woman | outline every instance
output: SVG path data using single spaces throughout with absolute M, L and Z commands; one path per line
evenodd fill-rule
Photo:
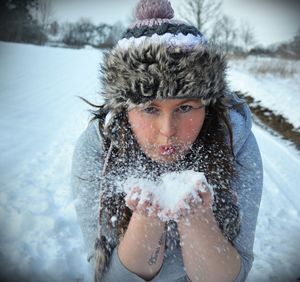
M 106 54 L 102 65 L 103 105 L 97 107 L 92 120 L 77 142 L 73 157 L 72 174 L 72 184 L 78 217 L 90 256 L 95 266 L 95 281 L 244 281 L 252 265 L 254 236 L 262 185 L 262 166 L 259 151 L 251 129 L 251 114 L 248 107 L 234 94 L 229 91 L 225 78 L 226 61 L 220 51 L 210 44 L 196 28 L 172 19 L 173 11 L 169 2 L 161 0 L 151 1 L 141 0 L 136 9 L 137 22 L 127 30 L 124 36 L 111 51 Z M 197 198 L 186 194 L 182 199 L 183 205 L 174 212 L 168 211 L 161 217 L 162 208 L 156 196 L 150 193 L 148 200 L 143 202 L 141 196 L 143 187 L 135 186 L 124 192 L 124 185 L 130 177 L 149 180 L 154 185 L 167 173 L 188 171 L 204 172 L 209 186 L 213 188 L 213 195 L 208 189 L 198 193 Z M 180 181 L 173 190 L 182 189 Z M 91 251 L 95 240 L 95 251 Z

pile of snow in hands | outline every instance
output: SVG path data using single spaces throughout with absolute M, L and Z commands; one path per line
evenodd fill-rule
M 186 170 L 186 171 L 166 173 L 162 175 L 159 182 L 156 182 L 145 179 L 140 179 L 133 177 L 128 178 L 124 185 L 124 190 L 126 194 L 125 200 L 127 204 L 129 200 L 139 202 L 139 204 L 150 203 L 147 206 L 147 210 L 149 214 L 154 213 L 153 209 L 158 206 L 160 208 L 156 215 L 163 221 L 173 220 L 178 221 L 181 209 L 190 210 L 190 200 L 197 204 L 201 204 L 202 200 L 200 196 L 201 192 L 209 192 L 213 198 L 213 189 L 208 183 L 203 172 L 196 172 L 192 170 Z

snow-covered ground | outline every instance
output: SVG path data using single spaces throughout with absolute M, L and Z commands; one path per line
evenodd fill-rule
M 247 92 L 257 101 L 259 101 L 260 105 L 273 110 L 275 114 L 280 114 L 296 127 L 300 131 L 300 66 L 299 61 L 294 61 L 283 59 L 266 58 L 251 56 L 245 60 L 232 60 L 229 64 L 230 69 L 228 76 L 232 90 L 239 90 Z M 272 72 L 264 74 L 260 72 L 267 69 L 268 69 Z
M 76 140 L 87 124 L 89 116 L 86 105 L 75 96 L 82 96 L 93 102 L 101 102 L 96 94 L 99 90 L 98 78 L 99 72 L 98 66 L 102 55 L 100 51 L 91 49 L 77 50 L 53 48 L 0 42 L 0 148 L 1 152 L 0 171 L 0 268 L 2 273 L 7 273 L 10 277 L 10 281 L 92 281 L 91 270 L 85 259 L 82 237 L 76 218 L 70 187 L 70 173 L 72 153 Z M 290 143 L 272 135 L 255 125 L 253 129 L 260 146 L 264 165 L 264 189 L 258 222 L 255 246 L 255 263 L 247 281 L 295 281 L 300 275 L 300 248 L 298 243 L 300 232 L 300 195 L 298 191 L 300 176 L 300 155 Z M 300 96 L 291 96 L 287 99 L 278 99 L 281 109 L 273 107 L 276 102 L 269 97 L 283 97 L 295 92 L 294 83 L 285 83 L 275 77 L 256 78 L 239 66 L 233 67 L 229 74 L 231 81 L 239 81 L 242 90 L 249 90 L 250 94 L 262 101 L 268 95 L 269 106 L 276 110 L 292 113 L 291 118 L 297 126 L 300 119 L 296 114 L 299 109 Z M 254 85 L 261 91 L 252 94 L 253 89 Z

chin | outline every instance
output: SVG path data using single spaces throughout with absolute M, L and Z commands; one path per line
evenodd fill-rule
M 171 164 L 176 162 L 176 159 L 163 159 L 159 158 L 161 159 L 156 159 L 155 161 L 161 164 Z
M 177 155 L 167 156 L 162 156 L 158 155 L 160 156 L 149 156 L 152 160 L 158 163 L 163 164 L 171 164 L 177 162 L 180 158 L 181 157 Z
M 155 152 L 145 152 L 145 153 L 151 160 L 161 164 L 170 164 L 175 163 L 182 159 L 183 159 L 186 154 L 188 150 L 182 150 L 182 151 L 175 153 L 177 154 L 167 155 L 161 155 Z

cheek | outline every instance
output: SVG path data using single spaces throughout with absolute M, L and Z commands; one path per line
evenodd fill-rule
M 131 126 L 133 132 L 136 137 L 137 140 L 140 145 L 144 145 L 148 144 L 152 140 L 155 135 L 155 131 L 153 126 L 149 120 L 145 119 L 141 114 L 134 112 L 130 112 L 128 115 L 128 119 Z
M 204 115 L 191 117 L 185 120 L 181 121 L 180 128 L 180 134 L 179 138 L 184 142 L 188 143 L 192 143 L 195 141 L 199 134 L 203 125 L 204 121 L 204 116 L 206 115 L 202 114 Z

